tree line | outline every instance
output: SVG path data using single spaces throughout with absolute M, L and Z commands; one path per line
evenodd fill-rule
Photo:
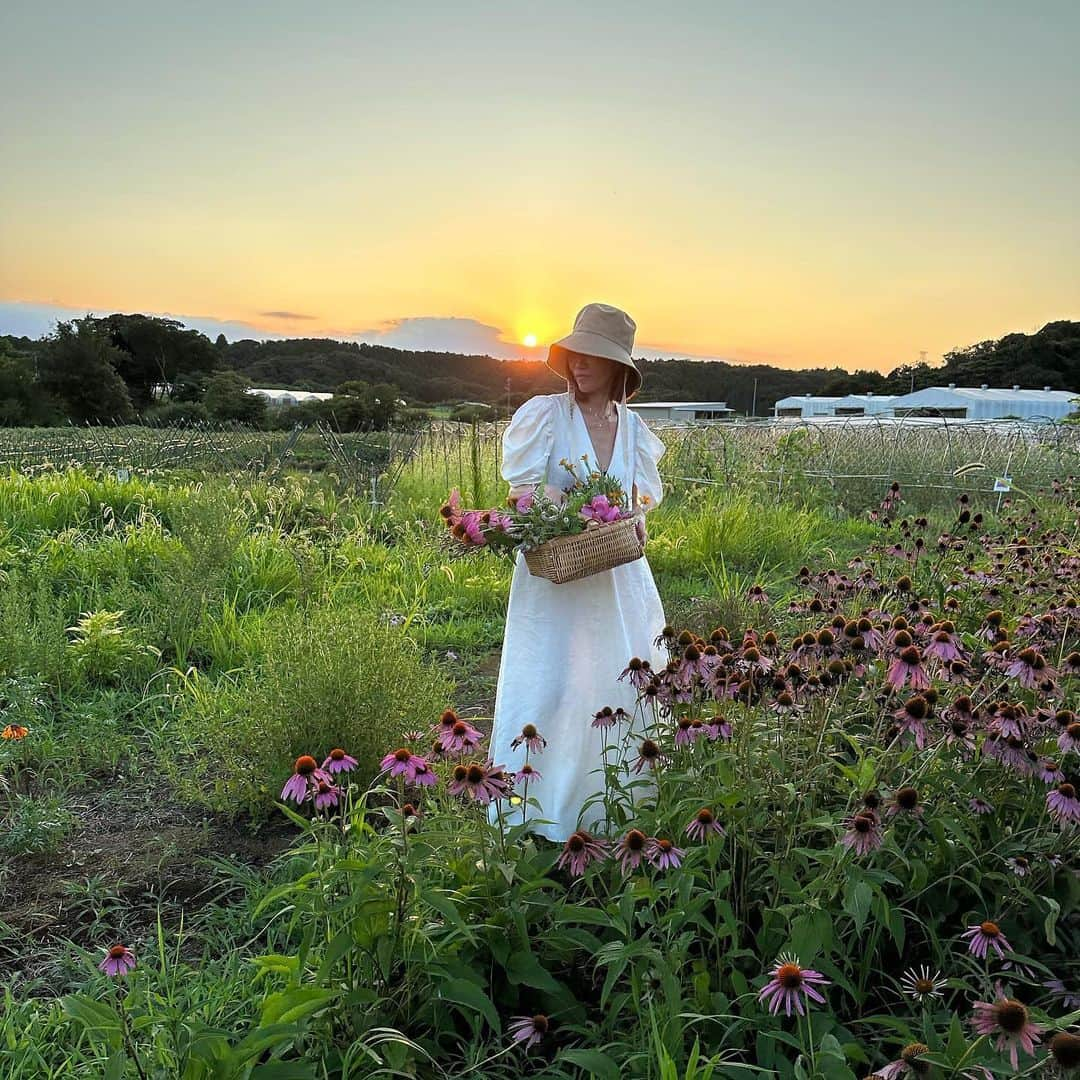
M 0 427 L 64 423 L 152 423 L 231 419 L 266 428 L 323 419 L 339 430 L 381 429 L 395 421 L 424 418 L 430 406 L 455 406 L 459 416 L 503 415 L 534 394 L 556 392 L 565 387 L 541 361 L 503 361 L 487 356 L 396 349 L 386 346 L 313 338 L 229 342 L 220 334 L 215 341 L 177 321 L 138 314 L 117 314 L 59 322 L 53 332 L 39 339 L 0 335 Z M 848 372 L 838 367 L 795 371 L 771 366 L 677 359 L 637 361 L 646 378 L 640 400 L 725 400 L 736 412 L 768 414 L 777 399 L 794 394 L 900 393 L 940 384 L 1042 387 L 1080 392 L 1080 322 L 1056 321 L 1033 334 L 1012 334 L 951 351 L 942 365 L 904 364 L 886 374 L 864 370 Z M 335 400 L 269 409 L 265 399 L 245 392 L 251 386 L 333 392 Z

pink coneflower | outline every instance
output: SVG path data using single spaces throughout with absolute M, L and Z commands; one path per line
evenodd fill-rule
M 569 837 L 559 858 L 556 865 L 560 868 L 567 866 L 572 877 L 582 876 L 589 863 L 606 857 L 608 845 L 606 841 L 594 837 L 584 830 L 578 830 Z
M 424 758 L 414 754 L 407 748 L 400 748 L 382 758 L 380 767 L 383 772 L 389 771 L 389 777 L 403 776 L 406 782 L 411 783 L 416 782 L 419 771 L 427 771 L 428 766 Z
M 320 780 L 314 790 L 314 804 L 317 810 L 337 807 L 342 793 L 341 789 L 328 780 Z
M 781 955 L 776 962 L 771 979 L 759 993 L 758 999 L 767 1005 L 771 1013 L 776 1015 L 783 1007 L 787 1016 L 791 1015 L 793 1008 L 800 1016 L 805 1015 L 804 1003 L 810 999 L 823 1004 L 825 1000 L 816 987 L 829 985 L 829 980 L 816 971 L 802 968 L 792 957 Z
M 547 1016 L 539 1013 L 531 1016 L 512 1017 L 508 1026 L 509 1031 L 515 1044 L 524 1043 L 526 1050 L 543 1039 L 549 1030 L 550 1022 Z
M 489 761 L 483 764 L 476 762 L 456 766 L 447 789 L 451 795 L 466 795 L 482 805 L 486 805 L 509 794 L 510 785 L 502 766 L 496 767 Z
M 530 783 L 538 781 L 542 779 L 542 774 L 529 763 L 525 762 L 522 766 L 514 775 L 514 779 L 515 783 Z
M 923 815 L 923 807 L 920 803 L 920 797 L 916 788 L 909 786 L 903 786 L 896 791 L 892 802 L 887 809 L 887 815 L 891 817 L 903 813 L 919 816 Z
M 723 828 L 717 820 L 711 809 L 703 807 L 698 811 L 687 825 L 685 831 L 691 839 L 701 841 L 709 838 L 714 835 L 722 836 L 724 832 Z
M 1031 872 L 1031 865 L 1030 860 L 1023 856 L 1015 856 L 1007 859 L 1006 863 L 1017 877 L 1027 877 Z
M 120 977 L 126 975 L 136 967 L 136 961 L 134 953 L 127 947 L 121 944 L 117 944 L 109 948 L 105 956 L 99 964 L 99 970 L 112 977 Z
M 1006 950 L 1011 950 L 1011 946 L 997 924 L 991 921 L 985 921 L 979 924 L 971 926 L 961 935 L 961 939 L 968 939 L 968 945 L 970 953 L 980 959 L 986 958 L 989 949 L 993 948 L 999 958 L 1003 957 Z
M 847 830 L 841 838 L 840 842 L 860 855 L 866 855 L 880 847 L 883 841 L 881 830 L 877 817 L 870 813 L 860 813 L 854 815 L 849 821 Z
M 329 778 L 327 774 L 320 769 L 315 758 L 309 755 L 302 755 L 295 760 L 293 774 L 286 782 L 279 797 L 284 801 L 292 800 L 298 804 L 302 804 L 320 780 Z
M 665 762 L 666 758 L 662 753 L 658 744 L 650 739 L 644 739 L 639 747 L 639 754 L 632 769 L 636 773 L 640 773 L 643 768 L 655 769 L 659 765 Z
M 472 751 L 483 738 L 482 733 L 466 721 L 459 718 L 449 728 L 443 727 L 439 735 L 439 742 L 444 752 L 461 754 Z
M 329 774 L 346 773 L 358 767 L 358 761 L 339 748 L 333 748 L 322 764 L 322 769 Z M 418 733 L 419 738 L 424 737 Z
M 650 839 L 643 831 L 636 829 L 630 829 L 620 840 L 616 847 L 615 856 L 619 859 L 623 874 L 627 874 L 631 870 L 637 868 L 650 849 Z
M 886 683 L 899 691 L 906 683 L 910 683 L 912 690 L 920 690 L 928 688 L 931 684 L 929 677 L 922 665 L 922 656 L 917 646 L 911 644 L 902 650 L 896 660 L 890 665 L 886 677 Z
M 946 985 L 946 981 L 942 979 L 940 970 L 931 976 L 929 967 L 925 965 L 918 969 L 913 968 L 906 971 L 901 978 L 901 985 L 904 992 L 909 996 L 921 1002 L 941 996 L 941 991 Z
M 1062 1071 L 1072 1071 L 1080 1069 L 1080 1036 L 1064 1031 L 1059 1031 L 1053 1036 L 1048 1044 L 1051 1056 Z
M 547 740 L 540 735 L 534 724 L 526 723 L 523 727 L 521 732 L 511 743 L 511 748 L 515 749 L 524 742 L 529 752 L 540 753 L 547 744 Z
M 752 603 L 765 604 L 770 601 L 763 587 L 759 584 L 755 584 L 749 588 L 746 599 Z
M 646 856 L 650 862 L 660 870 L 674 869 L 680 867 L 684 851 L 674 846 L 673 842 L 667 839 L 653 838 L 646 852 Z
M 1048 812 L 1060 823 L 1069 824 L 1080 822 L 1080 801 L 1077 797 L 1076 787 L 1072 783 L 1062 782 L 1048 794 L 1046 799 Z
M 992 1003 L 974 1002 L 975 1013 L 970 1022 L 979 1035 L 998 1036 L 995 1045 L 999 1053 L 1008 1050 L 1010 1061 L 1014 1070 L 1018 1069 L 1019 1048 L 1031 1056 L 1035 1055 L 1035 1044 L 1040 1042 L 1041 1027 L 1031 1022 L 1027 1008 L 1018 1001 L 1000 996 Z

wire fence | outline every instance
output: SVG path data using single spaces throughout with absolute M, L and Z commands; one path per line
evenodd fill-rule
M 1073 491 L 1080 468 L 1080 425 L 1068 423 L 976 422 L 855 417 L 824 420 L 748 420 L 686 424 L 649 422 L 668 447 L 659 469 L 668 492 L 746 484 L 775 501 L 800 494 L 825 498 L 854 513 L 878 503 L 889 484 L 899 482 L 909 502 L 932 504 L 966 493 L 1004 494 L 1001 487 L 1022 493 L 1059 485 L 1062 492 Z M 238 424 L 0 429 L 0 466 L 26 472 L 83 465 L 142 471 L 169 469 L 244 471 L 271 477 L 288 468 L 332 472 L 341 484 L 378 502 L 384 501 L 406 470 L 449 489 L 457 486 L 473 505 L 495 505 L 506 492 L 500 469 L 504 421 L 472 422 L 433 421 L 425 426 L 343 434 L 323 423 L 281 431 L 258 431 Z

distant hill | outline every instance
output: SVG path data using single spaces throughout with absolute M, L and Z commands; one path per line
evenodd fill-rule
M 505 411 L 537 393 L 559 392 L 565 385 L 540 361 L 504 361 L 488 356 L 407 350 L 319 338 L 228 342 L 220 335 L 215 343 L 175 322 L 136 315 L 117 315 L 90 321 L 109 333 L 110 347 L 102 354 L 105 374 L 113 367 L 137 412 L 144 408 L 152 382 L 216 368 L 234 369 L 257 386 L 332 391 L 344 382 L 392 383 L 411 405 L 483 401 Z M 796 371 L 765 365 L 739 365 L 718 361 L 638 360 L 646 380 L 639 400 L 724 400 L 739 413 L 768 415 L 776 399 L 794 394 L 902 393 L 936 384 L 1044 387 L 1080 392 L 1080 322 L 1062 320 L 1048 324 L 1034 334 L 1013 334 L 950 351 L 943 365 L 903 365 L 889 373 L 823 368 Z M 56 336 L 37 340 L 0 335 L 0 425 L 42 422 L 37 416 L 48 411 L 53 418 L 76 415 L 57 395 L 50 396 L 45 382 L 59 346 Z
M 1051 322 L 1034 335 L 1010 334 L 998 341 L 986 341 L 948 353 L 944 366 L 904 365 L 887 374 L 868 371 L 847 372 L 838 367 L 794 371 L 767 365 L 739 365 L 719 361 L 637 360 L 646 380 L 639 400 L 726 400 L 736 411 L 749 413 L 754 405 L 756 379 L 756 413 L 767 414 L 777 399 L 792 394 L 900 393 L 938 384 L 1044 387 L 1080 391 L 1080 322 Z M 564 385 L 539 361 L 503 361 L 487 356 L 402 350 L 379 345 L 347 343 L 328 339 L 292 339 L 276 341 L 242 340 L 220 349 L 222 361 L 260 385 L 326 391 L 345 381 L 392 382 L 411 401 L 426 403 L 466 400 L 505 405 L 507 398 L 506 379 L 510 380 L 509 398 L 513 407 L 534 394 L 560 391 Z

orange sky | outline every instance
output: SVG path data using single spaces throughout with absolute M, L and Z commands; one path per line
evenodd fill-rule
M 0 178 L 0 331 L 20 332 L 67 311 L 168 313 L 237 335 L 343 336 L 410 346 L 527 355 L 518 343 L 531 332 L 541 345 L 568 331 L 576 309 L 592 299 L 621 305 L 637 320 L 639 351 L 793 365 L 884 369 L 1059 318 L 1080 318 L 1080 263 L 1075 191 L 1080 189 L 1079 90 L 1067 30 L 1080 30 L 1076 7 L 1052 4 L 1054 19 L 994 4 L 917 5 L 901 13 L 843 4 L 843 21 L 783 3 L 767 12 L 703 4 L 532 8 L 466 2 L 456 11 L 422 3 L 376 14 L 342 2 L 311 17 L 287 8 L 264 13 L 256 33 L 246 17 L 203 4 L 209 22 L 150 13 L 137 20 L 118 2 L 91 13 L 77 6 L 45 35 L 48 12 L 26 2 L 0 16 L 11 54 L 0 85 L 20 107 L 3 120 L 7 167 Z

